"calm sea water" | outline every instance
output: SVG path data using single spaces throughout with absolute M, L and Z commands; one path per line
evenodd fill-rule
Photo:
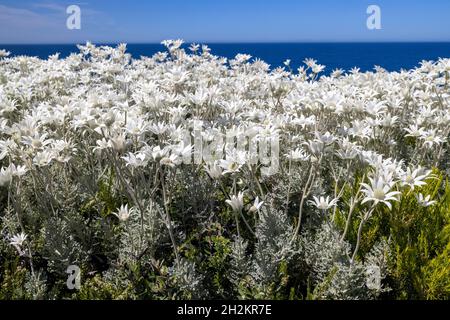
M 305 58 L 314 58 L 321 64 L 325 64 L 327 73 L 336 68 L 347 70 L 357 66 L 363 71 L 373 70 L 374 65 L 380 65 L 390 71 L 396 71 L 413 68 L 423 60 L 436 60 L 441 57 L 450 59 L 450 42 L 445 43 L 245 43 L 209 44 L 213 54 L 232 58 L 238 53 L 246 53 L 264 60 L 273 67 L 282 66 L 285 59 L 291 59 L 291 66 L 297 68 Z M 0 45 L 0 48 L 6 49 L 14 55 L 30 55 L 46 59 L 49 55 L 59 52 L 62 58 L 73 52 L 78 52 L 77 46 L 73 45 Z M 133 57 L 150 56 L 157 52 L 165 50 L 161 44 L 128 44 L 128 51 Z

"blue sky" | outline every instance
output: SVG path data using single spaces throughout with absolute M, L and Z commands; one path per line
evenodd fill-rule
M 206 42 L 257 42 L 386 41 L 450 41 L 450 0 L 371 0 L 220 0 L 183 0 L 84 0 L 80 1 L 32 0 L 0 0 L 0 43 L 78 43 L 88 41 L 108 43 L 115 42 L 159 42 L 164 39 L 181 38 L 187 41 Z M 381 8 L 382 30 L 368 30 L 366 26 L 366 8 L 373 3 Z M 81 30 L 67 30 L 66 25 L 66 6 L 76 3 L 81 9 Z

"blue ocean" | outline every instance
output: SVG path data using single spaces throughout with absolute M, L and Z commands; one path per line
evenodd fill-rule
M 270 64 L 272 68 L 283 66 L 283 62 L 287 59 L 291 59 L 291 66 L 297 68 L 305 58 L 314 58 L 321 64 L 326 65 L 325 74 L 337 68 L 348 70 L 354 67 L 358 67 L 363 71 L 372 71 L 375 65 L 380 66 L 390 71 L 397 71 L 414 68 L 423 60 L 436 60 L 440 58 L 450 58 L 450 42 L 440 43 L 425 43 L 214 43 L 208 44 L 213 54 L 231 58 L 240 53 L 246 53 L 251 55 L 255 58 L 259 58 Z M 78 52 L 76 45 L 59 44 L 55 45 L 0 45 L 0 48 L 8 50 L 14 55 L 24 55 L 35 56 L 46 59 L 49 55 L 59 52 L 61 57 L 65 57 L 74 52 Z M 142 56 L 150 56 L 165 49 L 161 44 L 127 44 L 128 51 L 135 58 Z

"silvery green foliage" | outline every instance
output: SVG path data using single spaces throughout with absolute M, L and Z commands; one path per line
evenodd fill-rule
M 388 262 L 391 254 L 389 245 L 389 241 L 385 239 L 382 239 L 376 243 L 372 248 L 368 254 L 364 258 L 364 264 L 367 266 L 377 266 L 380 270 L 381 280 L 385 279 L 388 271 Z M 385 291 L 390 289 L 386 288 Z
M 179 262 L 175 261 L 173 266 L 169 269 L 169 273 L 172 279 L 174 285 L 179 291 L 183 296 L 178 298 L 198 299 L 204 296 L 205 292 L 202 287 L 203 276 L 196 271 L 196 267 L 195 263 L 183 258 L 178 261 Z
M 230 272 L 228 276 L 230 280 L 235 286 L 239 286 L 239 282 L 250 272 L 251 264 L 251 258 L 248 254 L 248 242 L 241 237 L 235 237 L 235 238 L 231 245 L 231 255 L 230 253 L 231 261 L 231 268 Z
M 156 203 L 150 201 L 144 206 L 144 211 L 142 215 L 139 209 L 136 209 L 130 217 L 125 223 L 123 227 L 123 232 L 120 237 L 120 244 L 118 251 L 117 263 L 121 265 L 128 262 L 135 263 L 140 260 L 144 261 L 152 257 L 156 248 L 157 244 L 164 240 L 162 227 L 161 214 L 161 207 Z
M 384 242 L 380 242 L 370 254 L 368 260 L 364 263 L 356 261 L 351 262 L 351 246 L 345 241 L 340 240 L 341 235 L 333 224 L 325 221 L 320 228 L 316 230 L 309 230 L 302 236 L 302 256 L 308 269 L 311 281 L 314 288 L 314 297 L 320 299 L 341 299 L 345 300 L 364 299 L 373 299 L 386 290 L 381 285 L 380 287 L 372 286 L 368 281 L 373 281 L 371 271 L 374 267 L 380 269 L 380 283 L 386 274 L 386 268 L 387 248 Z
M 256 292 L 256 297 L 264 297 L 271 290 L 271 286 L 280 281 L 280 267 L 281 263 L 288 263 L 296 252 L 296 244 L 292 240 L 293 227 L 286 214 L 282 211 L 270 207 L 259 212 L 259 219 L 256 226 L 255 235 L 255 245 L 250 253 L 247 241 L 237 236 L 232 244 L 231 263 L 231 271 L 228 277 L 231 282 L 235 284 L 237 288 L 244 286 Z
M 37 272 L 35 271 L 33 275 L 30 271 L 27 275 L 25 281 L 25 289 L 30 298 L 34 300 L 38 300 L 45 299 L 47 294 L 47 286 L 45 276 L 42 272 L 38 271 Z
M 295 251 L 295 243 L 291 241 L 292 239 L 293 228 L 285 212 L 271 208 L 261 210 L 258 223 L 256 227 L 256 241 L 252 264 L 252 270 L 251 274 L 257 283 L 266 284 L 275 279 L 279 266 L 282 261 L 289 261 Z
M 46 221 L 42 230 L 44 242 L 42 253 L 45 258 L 48 262 L 48 267 L 49 271 L 54 272 L 60 275 L 65 275 L 66 270 L 69 265 L 78 265 L 80 266 L 88 261 L 89 252 L 85 251 L 82 245 L 77 237 L 76 226 L 74 222 L 60 217 L 52 217 Z M 94 244 L 89 247 L 92 248 Z
M 343 265 L 349 262 L 350 246 L 347 242 L 340 242 L 340 235 L 337 229 L 332 224 L 324 222 L 318 230 L 311 229 L 302 236 L 301 241 L 301 252 L 306 264 L 310 270 L 310 275 L 312 282 L 316 285 L 322 282 L 326 279 L 330 272 L 336 264 Z
M 348 300 L 356 300 L 361 299 L 365 300 L 373 298 L 371 292 L 367 287 L 366 282 L 367 280 L 364 267 L 358 263 L 354 263 L 352 266 L 336 263 L 329 271 L 328 277 L 324 279 L 324 281 L 318 284 L 314 291 L 315 297 L 319 299 Z
M 20 225 L 18 222 L 17 218 L 12 210 L 5 209 L 5 214 L 2 216 L 0 218 L 2 229 L 1 227 L 0 233 L 3 240 L 2 243 L 6 245 L 8 242 L 7 240 L 14 234 L 18 232 L 20 229 Z
M 113 267 L 102 273 L 103 281 L 113 288 L 112 292 L 119 292 L 122 296 L 113 297 L 115 299 L 125 299 L 123 298 L 132 299 L 136 299 L 137 297 L 135 285 L 130 279 L 129 275 L 124 268 L 117 268 Z

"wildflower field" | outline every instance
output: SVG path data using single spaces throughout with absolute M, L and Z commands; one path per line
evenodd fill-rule
M 411 71 L 389 72 L 377 66 L 373 72 L 335 70 L 329 76 L 321 76 L 325 67 L 308 58 L 301 69 L 292 70 L 287 60 L 284 68 L 271 69 L 264 62 L 241 53 L 231 60 L 213 55 L 207 46 L 192 45 L 184 50 L 181 41 L 163 41 L 166 50 L 151 57 L 131 58 L 124 45 L 112 47 L 79 46 L 79 52 L 61 60 L 56 53 L 45 60 L 25 56 L 11 57 L 2 49 L 0 56 L 0 299 L 450 299 L 450 59 L 422 63 Z

